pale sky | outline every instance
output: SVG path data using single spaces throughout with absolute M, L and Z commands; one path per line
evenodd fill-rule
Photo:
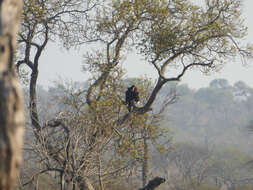
M 42 56 L 39 65 L 39 74 L 38 83 L 46 87 L 52 84 L 52 82 L 58 80 L 59 78 L 66 79 L 70 81 L 84 81 L 88 78 L 87 74 L 86 74 L 81 71 L 82 61 L 82 56 L 85 50 L 85 47 L 78 51 L 77 50 L 67 51 L 60 48 L 54 44 L 49 44 L 46 50 Z M 189 87 L 197 89 L 197 88 L 204 87 L 208 86 L 210 81 L 216 78 L 224 78 L 228 80 L 230 84 L 241 80 L 253 88 L 253 61 L 249 62 L 248 66 L 244 66 L 238 61 L 232 62 L 226 65 L 219 73 L 215 73 L 209 76 L 206 76 L 199 72 L 195 71 L 190 71 L 184 75 L 180 84 L 187 83 Z M 127 68 L 127 77 L 134 77 L 143 76 L 145 75 L 149 77 L 157 77 L 156 73 L 152 67 L 147 64 L 141 64 L 141 61 L 137 59 L 135 55 L 130 55 L 124 64 Z M 253 19 L 253 0 L 241 0 L 244 2 L 243 11 L 245 19 L 245 25 L 248 26 L 248 36 L 247 41 L 253 44 L 253 21 L 250 19 Z

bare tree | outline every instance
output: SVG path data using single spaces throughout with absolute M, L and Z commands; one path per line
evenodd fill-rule
M 53 41 L 56 39 L 60 39 L 67 43 L 69 41 L 73 42 L 74 40 L 79 38 L 75 35 L 80 35 L 80 33 L 75 33 L 76 30 L 84 32 L 84 28 L 85 16 L 87 12 L 95 6 L 95 3 L 91 3 L 91 1 L 74 0 L 68 1 L 70 0 L 58 1 L 54 0 L 40 1 L 31 1 L 25 0 L 23 15 L 24 19 L 21 25 L 21 30 L 18 36 L 19 47 L 18 58 L 16 65 L 18 72 L 21 65 L 25 65 L 31 70 L 30 81 L 30 88 L 29 93 L 30 97 L 29 101 L 30 105 L 30 115 L 35 135 L 36 135 L 41 131 L 40 121 L 37 109 L 37 94 L 36 92 L 39 70 L 38 70 L 40 58 L 50 40 Z
M 19 83 L 16 77 L 15 72 L 13 65 L 14 54 L 16 43 L 16 37 L 19 29 L 19 25 L 21 20 L 21 13 L 23 5 L 21 0 L 14 1 L 8 0 L 1 0 L 0 3 L 0 73 L 0 158 L 0 190 L 9 190 L 13 189 L 15 182 L 16 177 L 21 164 L 23 140 L 24 115 L 23 108 L 23 100 L 22 93 L 20 88 Z
M 53 158 L 55 162 L 63 162 L 62 158 L 60 154 L 55 154 L 55 151 L 59 149 L 52 144 L 48 143 L 52 141 L 45 141 L 43 134 L 46 129 L 53 128 L 68 129 L 61 126 L 63 123 L 56 119 L 54 123 L 50 123 L 45 125 L 40 121 L 37 105 L 37 82 L 39 71 L 39 64 L 40 58 L 50 40 L 60 39 L 64 41 L 64 45 L 69 47 L 75 40 L 75 44 L 79 43 L 79 37 L 83 35 L 85 26 L 86 17 L 86 13 L 92 9 L 96 5 L 96 1 L 88 0 L 68 0 L 60 1 L 56 0 L 36 1 L 24 0 L 23 21 L 21 24 L 21 30 L 18 36 L 19 48 L 16 65 L 18 72 L 23 64 L 31 71 L 30 79 L 29 98 L 29 109 L 31 122 L 36 142 L 44 149 L 41 153 L 47 153 Z M 48 171 L 54 171 L 63 174 L 62 169 L 55 169 L 49 168 L 48 170 L 44 170 L 39 172 L 44 173 Z M 62 132 L 66 138 L 70 138 L 66 130 Z M 65 182 L 65 178 L 62 174 L 62 183 Z M 62 188 L 64 189 L 65 185 L 63 183 Z M 44 126 L 45 130 L 41 131 Z
M 182 145 L 177 146 L 174 151 L 173 151 L 168 154 L 168 158 L 170 166 L 169 177 L 171 179 L 172 183 L 169 184 L 174 187 L 174 189 L 196 189 L 203 185 L 208 178 L 211 170 L 213 166 L 213 164 L 211 161 L 212 152 L 206 149 L 201 147 L 197 147 L 190 145 L 180 144 Z

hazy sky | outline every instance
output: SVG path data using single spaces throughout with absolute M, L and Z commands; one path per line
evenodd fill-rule
M 44 86 L 51 85 L 53 81 L 57 80 L 60 78 L 69 80 L 74 81 L 84 81 L 88 78 L 86 73 L 81 72 L 82 59 L 82 55 L 85 50 L 85 47 L 78 51 L 68 51 L 61 49 L 55 44 L 49 44 L 49 45 L 44 53 L 41 58 L 39 66 L 39 76 L 38 83 Z M 232 84 L 237 81 L 241 80 L 248 84 L 249 86 L 253 87 L 253 60 L 246 66 L 242 66 L 239 61 L 232 62 L 228 64 L 218 73 L 213 74 L 209 76 L 206 76 L 199 72 L 195 71 L 191 71 L 186 74 L 182 79 L 181 83 L 186 83 L 192 88 L 198 88 L 208 86 L 210 81 L 216 78 L 224 78 L 228 80 Z M 136 56 L 133 55 L 128 58 L 124 64 L 127 66 L 127 76 L 131 77 L 142 76 L 146 75 L 149 77 L 155 77 L 156 73 L 152 67 L 147 64 L 141 64 L 140 60 L 136 59 Z M 248 32 L 248 36 L 247 40 L 253 44 L 253 0 L 242 0 L 243 4 L 243 12 L 245 20 L 245 25 L 249 28 Z

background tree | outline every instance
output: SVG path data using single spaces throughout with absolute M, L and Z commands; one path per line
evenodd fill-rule
M 210 176 L 208 175 L 211 170 L 213 166 L 213 162 L 211 161 L 213 153 L 209 150 L 204 147 L 199 147 L 198 145 L 194 145 L 190 143 L 184 143 L 175 145 L 175 149 L 169 153 L 167 157 L 169 164 L 168 179 L 173 182 L 168 185 L 175 189 L 200 189 L 204 185 L 209 183 L 208 179 Z

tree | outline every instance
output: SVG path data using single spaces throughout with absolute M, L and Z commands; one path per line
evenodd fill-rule
M 57 0 L 48 0 L 44 1 L 38 0 L 24 0 L 24 9 L 22 13 L 23 21 L 21 24 L 21 30 L 18 36 L 19 47 L 18 50 L 16 66 L 18 71 L 21 69 L 21 65 L 25 65 L 31 72 L 29 83 L 29 112 L 36 143 L 40 144 L 43 148 L 44 144 L 42 130 L 44 124 L 41 123 L 37 105 L 37 82 L 39 71 L 38 69 L 39 65 L 40 57 L 44 51 L 49 41 L 53 41 L 57 39 L 61 39 L 66 47 L 75 44 L 80 44 L 81 37 L 85 31 L 86 13 L 92 9 L 96 5 L 96 1 L 68 0 L 59 1 Z M 48 152 L 52 151 L 51 154 L 55 151 L 54 144 L 45 146 Z M 54 158 L 59 160 L 61 158 Z M 59 154 L 54 156 L 60 156 Z M 80 32 L 82 33 L 80 37 Z
M 187 71 L 193 68 L 199 69 L 204 72 L 214 71 L 222 66 L 236 56 L 240 56 L 245 59 L 252 58 L 252 45 L 243 46 L 239 43 L 246 35 L 247 28 L 243 24 L 241 16 L 241 1 L 237 0 L 212 0 L 214 1 L 206 0 L 204 6 L 200 6 L 195 4 L 190 1 L 172 0 L 161 0 L 153 1 L 147 0 L 135 1 L 126 0 L 122 1 L 114 1 L 111 3 L 105 3 L 101 10 L 97 13 L 95 21 L 92 24 L 96 26 L 90 33 L 104 45 L 104 50 L 100 50 L 99 57 L 104 56 L 103 62 L 90 61 L 91 64 L 101 66 L 100 74 L 91 86 L 87 98 L 90 104 L 93 98 L 99 96 L 99 90 L 97 90 L 97 94 L 93 94 L 97 89 L 102 89 L 110 72 L 122 62 L 122 57 L 126 51 L 135 47 L 138 51 L 149 64 L 153 65 L 158 74 L 157 82 L 144 106 L 136 109 L 135 111 L 140 114 L 149 111 L 159 92 L 164 85 L 168 82 L 179 81 Z M 175 76 L 171 76 L 172 71 L 179 72 Z M 89 57 L 97 57 L 95 55 Z
M 91 72 L 97 72 L 87 92 L 87 102 L 90 107 L 101 99 L 104 89 L 108 84 L 111 75 L 120 67 L 126 52 L 130 52 L 134 47 L 147 63 L 152 64 L 158 75 L 156 82 L 143 106 L 135 108 L 133 112 L 123 114 L 120 119 L 114 121 L 117 127 L 122 127 L 134 117 L 140 117 L 151 110 L 159 92 L 169 82 L 179 81 L 189 69 L 198 69 L 205 73 L 217 70 L 236 56 L 240 56 L 245 59 L 252 58 L 253 53 L 251 45 L 241 45 L 240 42 L 246 35 L 247 28 L 243 25 L 240 8 L 241 4 L 239 0 L 216 0 L 212 1 L 206 0 L 204 6 L 200 6 L 195 4 L 190 1 L 172 0 L 159 0 L 155 1 L 147 0 L 136 1 L 124 0 L 117 0 L 109 3 L 105 2 L 102 6 L 97 8 L 96 14 L 90 25 L 95 26 L 86 33 L 92 38 L 97 39 L 96 44 L 99 44 L 99 50 L 87 53 L 85 62 L 87 65 L 85 69 Z
M 16 43 L 16 37 L 18 32 L 21 19 L 21 13 L 23 5 L 22 1 L 10 1 L 6 0 L 4 1 L 0 1 L 0 12 L 1 16 L 0 21 L 1 22 L 0 29 L 0 101 L 0 143 L 0 189 L 5 190 L 9 190 L 13 189 L 18 172 L 21 165 L 22 156 L 23 136 L 24 118 L 23 103 L 23 99 L 19 83 L 16 77 L 15 71 L 13 67 L 14 54 Z
M 30 184 L 40 176 L 47 173 L 50 180 L 60 184 L 59 188 L 64 189 L 71 189 L 84 186 L 90 183 L 90 189 L 95 188 L 98 186 L 102 189 L 112 187 L 109 185 L 117 184 L 122 177 L 126 177 L 133 171 L 131 178 L 135 175 L 142 176 L 137 168 L 147 167 L 145 168 L 146 181 L 149 176 L 148 167 L 149 157 L 148 152 L 150 141 L 158 148 L 162 149 L 163 145 L 159 145 L 161 137 L 167 132 L 159 127 L 159 123 L 160 119 L 159 114 L 145 114 L 140 117 L 132 116 L 130 120 L 119 127 L 114 121 L 119 119 L 120 116 L 127 111 L 126 107 L 122 104 L 121 96 L 114 92 L 119 91 L 124 92 L 125 88 L 121 79 L 122 74 L 118 70 L 118 74 L 114 73 L 110 78 L 109 85 L 104 88 L 99 100 L 94 102 L 91 107 L 87 106 L 85 96 L 87 90 L 69 86 L 61 85 L 55 90 L 57 95 L 50 104 L 55 104 L 58 99 L 63 106 L 59 106 L 58 114 L 50 120 L 46 121 L 39 135 L 41 143 L 33 147 L 34 151 L 41 163 L 41 167 L 39 171 L 33 172 L 35 174 L 23 183 L 25 187 Z M 140 92 L 141 100 L 144 101 L 151 84 L 148 80 L 138 79 L 138 85 Z M 56 174 L 52 178 L 52 172 Z
M 240 81 L 236 82 L 233 86 L 233 91 L 234 95 L 238 100 L 245 101 L 249 100 L 252 94 L 252 89 L 246 84 L 242 81 Z
M 251 162 L 251 156 L 248 155 L 244 153 L 239 149 L 237 149 L 233 147 L 228 147 L 223 150 L 219 150 L 215 155 L 213 159 L 213 166 L 212 170 L 210 174 L 214 177 L 216 177 L 220 183 L 225 183 L 229 190 L 237 189 L 235 188 L 237 187 L 248 185 L 252 185 L 253 178 L 252 177 L 252 171 L 248 164 L 249 163 Z
M 216 88 L 217 89 L 222 88 L 226 89 L 224 88 L 229 88 L 230 86 L 227 80 L 225 79 L 215 79 L 213 80 L 212 80 L 209 86 L 212 88 Z
M 210 178 L 209 173 L 213 166 L 213 164 L 211 161 L 212 156 L 212 152 L 203 147 L 195 146 L 191 144 L 182 143 L 177 145 L 174 151 L 170 152 L 167 157 L 169 164 L 168 164 L 171 168 L 169 174 L 169 178 L 173 181 L 170 185 L 176 189 L 197 189 L 207 182 Z
M 189 1 L 173 0 L 159 0 L 155 1 L 147 0 L 129 1 L 131 0 L 117 0 L 115 1 L 104 1 L 102 5 L 97 7 L 95 11 L 88 14 L 88 18 L 92 18 L 87 24 L 87 30 L 85 33 L 90 42 L 94 41 L 99 47 L 99 51 L 88 52 L 86 56 L 87 69 L 94 73 L 92 80 L 86 95 L 87 108 L 93 116 L 93 123 L 91 142 L 97 142 L 96 140 L 107 137 L 108 132 L 128 131 L 135 118 L 141 117 L 151 110 L 159 92 L 167 82 L 179 81 L 188 70 L 192 68 L 197 68 L 204 72 L 208 72 L 216 69 L 231 58 L 237 55 L 247 58 L 252 58 L 252 50 L 251 46 L 242 47 L 238 42 L 246 36 L 246 28 L 241 21 L 240 0 L 225 0 L 221 1 L 215 0 L 211 1 L 207 0 L 203 7 L 195 5 Z M 135 46 L 139 53 L 149 64 L 153 65 L 158 74 L 157 81 L 143 106 L 136 108 L 133 113 L 121 112 L 120 105 L 118 110 L 108 104 L 119 104 L 123 102 L 117 97 L 124 93 L 120 85 L 115 87 L 111 83 L 116 77 L 123 61 L 123 56 Z M 42 127 L 39 121 L 36 105 L 36 94 L 35 87 L 38 73 L 36 67 L 41 51 L 36 51 L 33 66 L 27 57 L 22 61 L 32 68 L 32 75 L 30 88 L 31 96 L 30 94 L 31 117 L 36 135 L 41 132 Z M 32 43 L 25 36 L 21 36 L 21 41 L 23 40 L 28 51 L 33 44 L 39 50 L 44 48 L 48 39 L 48 34 L 44 32 L 45 41 L 40 45 Z M 41 19 L 39 15 L 44 14 L 43 6 L 31 6 L 40 8 L 34 8 L 36 14 L 33 20 Z M 42 19 L 42 25 L 38 28 L 38 32 L 43 31 L 40 27 L 47 31 L 50 29 L 49 24 Z M 178 72 L 175 76 L 170 76 L 172 68 L 176 68 Z M 54 156 L 52 149 L 47 146 L 47 151 Z M 57 1 L 53 7 L 58 7 L 58 3 L 62 2 Z M 65 125 L 61 124 L 56 126 L 61 128 Z M 29 3 L 39 3 L 36 1 L 29 1 Z M 116 96 L 110 92 L 116 92 Z M 117 134 L 121 139 L 121 133 Z M 29 22 L 30 16 L 27 16 Z
M 24 64 L 31 70 L 30 83 L 30 115 L 33 127 L 35 131 L 35 135 L 40 132 L 41 129 L 40 122 L 37 110 L 37 104 L 36 89 L 38 74 L 38 69 L 40 57 L 46 47 L 49 40 L 53 41 L 56 39 L 60 39 L 64 41 L 67 45 L 69 41 L 78 43 L 73 39 L 80 39 L 75 35 L 80 35 L 80 33 L 75 33 L 76 30 L 80 31 L 84 31 L 84 25 L 86 12 L 88 12 L 96 4 L 89 1 L 85 3 L 81 0 L 66 0 L 62 1 L 52 0 L 43 1 L 37 0 L 25 0 L 24 3 L 23 17 L 23 21 L 21 26 L 21 30 L 19 34 L 19 46 L 18 59 L 16 65 L 18 72 L 21 65 Z

